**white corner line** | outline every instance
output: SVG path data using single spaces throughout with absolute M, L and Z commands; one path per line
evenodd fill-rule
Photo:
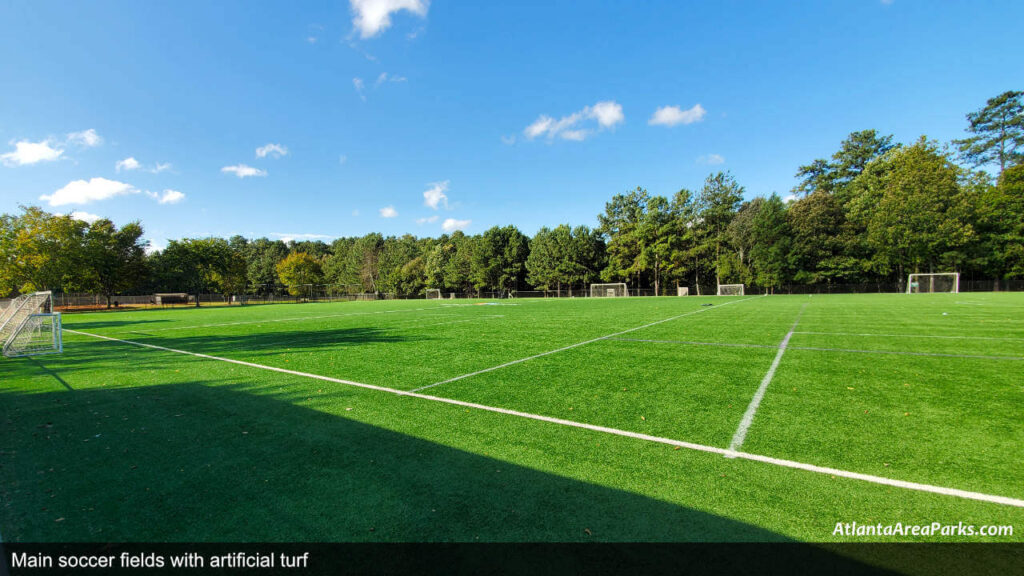
M 546 356 L 562 352 L 599 341 L 608 340 L 618 336 L 688 316 L 714 309 L 717 307 L 703 307 L 688 312 L 610 334 L 544 352 L 531 356 L 514 360 L 495 366 L 451 378 L 413 389 L 412 392 L 419 392 L 431 388 L 504 368 Z M 727 302 L 718 306 L 717 308 L 757 298 L 766 297 L 762 295 Z
M 788 344 L 798 325 L 803 312 L 807 305 L 803 303 L 792 326 L 779 345 L 774 359 L 749 404 L 737 429 L 732 438 L 728 451 L 727 457 L 734 457 L 731 455 L 737 453 L 745 440 L 746 435 L 753 421 L 760 404 L 786 351 Z
M 1016 507 L 1024 508 L 1024 500 L 1001 496 L 893 479 L 742 452 L 612 428 L 451 399 L 412 392 L 258 364 L 120 339 L 68 329 L 63 329 L 69 332 L 94 338 L 240 365 L 302 377 L 320 380 L 435 402 L 453 405 L 603 433 L 674 446 L 691 450 L 765 463 L 772 465 L 911 490 Z

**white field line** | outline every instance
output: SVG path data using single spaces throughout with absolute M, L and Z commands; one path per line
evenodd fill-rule
M 67 329 L 65 331 L 94 338 L 239 365 L 291 375 L 325 381 L 402 396 L 474 409 L 603 433 L 674 446 L 691 450 L 765 463 L 777 466 L 912 490 L 1023 508 L 1024 500 L 1008 497 L 893 479 L 742 452 L 612 428 L 451 399 L 357 382 L 226 358 L 219 357 Z
M 134 333 L 145 333 L 180 330 L 209 328 L 241 325 L 275 323 L 343 317 L 405 312 L 439 310 L 441 307 L 433 307 L 429 308 L 423 308 L 390 310 L 370 312 L 357 312 L 338 314 L 269 319 L 198 325 L 181 326 L 151 329 L 143 331 L 128 331 Z
M 1024 338 L 1012 337 L 996 337 L 974 336 L 948 335 L 899 334 L 860 333 L 842 332 L 796 331 L 795 334 L 817 335 L 840 336 L 871 337 L 921 338 L 944 339 L 971 340 L 1017 341 L 1024 341 Z
M 680 318 L 700 313 L 709 310 L 753 299 L 759 297 L 751 297 L 725 303 L 715 307 L 702 308 L 678 315 L 607 335 L 576 343 L 556 349 L 544 352 L 531 356 L 511 361 L 495 366 L 451 378 L 414 389 L 411 392 L 416 392 L 497 370 L 546 356 L 562 352 L 596 342 L 613 338 L 620 335 L 660 324 Z
M 807 303 L 803 303 L 792 326 L 779 345 L 778 352 L 753 397 L 731 441 L 729 448 L 730 452 L 737 451 L 742 445 L 762 400 L 787 348 L 789 342 L 799 322 Z
M 842 348 L 797 346 L 787 345 L 787 350 L 872 354 L 954 358 L 994 360 L 1024 360 L 1024 356 L 1004 356 L 939 353 L 908 351 L 880 350 L 852 349 Z M 611 341 L 669 344 L 722 347 L 753 348 L 779 348 L 779 345 L 772 345 L 741 343 L 730 343 L 672 340 L 665 340 L 618 338 L 612 338 Z M 801 332 L 795 332 L 792 334 L 801 334 Z

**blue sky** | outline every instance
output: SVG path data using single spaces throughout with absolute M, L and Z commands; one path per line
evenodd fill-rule
M 0 13 L 0 212 L 15 212 L 19 204 L 35 204 L 55 212 L 108 217 L 120 224 L 140 218 L 156 247 L 173 238 L 200 236 L 338 237 L 368 233 L 434 235 L 457 228 L 473 233 L 512 222 L 528 233 L 564 222 L 593 225 L 610 196 L 640 186 L 666 196 L 683 187 L 697 189 L 709 172 L 730 169 L 751 196 L 790 192 L 798 165 L 830 154 L 848 132 L 872 127 L 907 142 L 923 134 L 944 141 L 963 136 L 964 116 L 998 93 L 1019 88 L 1024 69 L 1019 37 L 1023 3 L 850 0 L 830 2 L 480 2 L 437 0 L 361 0 L 308 3 L 220 2 L 4 2 Z

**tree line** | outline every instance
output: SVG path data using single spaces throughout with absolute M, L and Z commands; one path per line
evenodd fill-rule
M 596 282 L 622 282 L 660 294 L 674 293 L 675 286 L 690 286 L 693 294 L 719 283 L 742 283 L 770 290 L 789 284 L 901 283 L 909 272 L 957 271 L 992 280 L 1024 278 L 1024 92 L 1015 91 L 992 97 L 982 109 L 967 115 L 969 137 L 944 145 L 926 138 L 903 144 L 870 129 L 851 133 L 829 158 L 816 159 L 797 169 L 798 184 L 786 202 L 776 194 L 744 201 L 744 188 L 729 172 L 712 173 L 698 190 L 681 189 L 670 197 L 653 195 L 641 187 L 612 197 L 595 227 L 562 225 L 542 228 L 530 238 L 513 225 L 492 228 L 476 236 L 457 231 L 434 238 L 370 234 L 327 242 L 213 237 L 172 240 L 163 250 L 148 252 L 141 222 L 131 222 L 119 228 L 106 218 L 88 223 L 33 207 L 0 216 L 0 295 L 45 289 L 102 294 L 110 301 L 116 294 L 166 292 L 262 294 L 283 288 L 300 295 L 303 285 L 343 284 L 347 291 L 417 296 L 429 289 L 465 293 L 579 289 Z M 995 177 L 977 169 L 982 166 L 999 166 Z

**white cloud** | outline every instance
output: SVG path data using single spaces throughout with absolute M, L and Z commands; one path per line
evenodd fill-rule
M 185 199 L 185 194 L 179 191 L 170 189 L 166 189 L 157 199 L 159 204 L 175 204 Z
M 383 71 L 377 78 L 374 84 L 375 89 L 385 82 L 399 83 L 407 81 L 407 78 L 403 76 L 391 75 Z
M 391 26 L 391 15 L 402 10 L 408 11 L 422 18 L 426 17 L 429 6 L 429 0 L 350 0 L 350 5 L 353 16 L 353 27 L 359 30 L 360 38 L 370 38 L 376 36 L 386 29 Z
M 471 224 L 472 220 L 459 220 L 452 218 L 447 218 L 442 224 L 442 229 L 446 232 L 452 232 L 456 230 L 463 230 Z
M 265 170 L 259 169 L 243 164 L 237 164 L 239 165 L 226 166 L 221 169 L 221 173 L 234 173 L 239 178 L 243 178 L 256 176 L 260 177 L 264 177 L 268 174 Z
M 718 154 L 709 154 L 698 157 L 697 162 L 701 164 L 712 165 L 719 165 L 725 163 L 725 158 Z
M 89 129 L 84 131 L 69 133 L 67 136 L 67 143 L 87 147 L 95 147 L 101 145 L 103 140 L 94 129 Z
M 398 216 L 398 212 L 393 206 L 389 205 L 379 210 L 379 213 L 382 218 L 394 218 Z
M 792 201 L 795 201 L 797 198 L 796 194 L 791 193 L 782 198 L 783 202 L 788 203 Z
M 319 234 L 303 233 L 272 233 L 269 235 L 284 242 L 299 241 L 329 240 L 336 238 L 335 236 Z
M 91 224 L 100 219 L 101 216 L 83 211 L 74 211 L 69 214 L 69 216 L 77 220 L 83 221 Z
M 596 103 L 590 110 L 590 116 L 597 119 L 599 125 L 603 128 L 610 128 L 620 123 L 624 122 L 624 116 L 621 105 L 613 101 L 605 101 Z
M 117 172 L 121 172 L 122 170 L 129 171 L 136 170 L 142 166 L 134 157 L 129 157 L 124 159 L 117 162 L 115 167 Z
M 145 250 L 146 254 L 149 255 L 159 251 L 162 251 L 166 248 L 167 242 L 166 240 L 160 240 L 151 238 L 147 240 L 148 244 Z
M 256 155 L 260 158 L 266 158 L 268 155 L 274 158 L 279 158 L 288 154 L 288 148 L 280 144 L 270 143 L 256 149 Z
M 158 174 L 171 169 L 173 164 L 169 163 L 158 163 L 150 171 L 155 174 Z
M 50 195 L 42 195 L 40 199 L 48 202 L 49 206 L 59 206 L 71 204 L 85 204 L 127 194 L 135 194 L 139 192 L 136 188 L 129 184 L 98 177 L 88 180 L 75 180 Z
M 689 109 L 683 110 L 678 106 L 665 106 L 657 108 L 647 123 L 653 125 L 674 126 L 680 124 L 690 124 L 702 121 L 706 114 L 706 110 L 698 103 Z
M 449 187 L 449 180 L 439 182 L 431 183 L 429 188 L 423 193 L 424 201 L 424 205 L 436 210 L 442 203 L 446 209 L 448 206 L 448 199 L 446 193 Z
M 614 101 L 603 101 L 556 120 L 549 116 L 542 114 L 531 124 L 524 129 L 524 135 L 531 140 L 544 135 L 550 140 L 557 137 L 566 140 L 581 141 L 588 137 L 594 130 L 579 126 L 587 120 L 595 120 L 599 131 L 613 128 L 624 121 L 624 116 L 621 105 Z
M 63 154 L 63 150 L 51 146 L 50 141 L 32 142 L 23 140 L 14 144 L 15 148 L 13 151 L 0 155 L 0 159 L 5 165 L 12 166 L 32 165 L 41 162 L 57 160 Z
M 307 36 L 306 41 L 310 44 L 315 44 L 318 40 L 318 38 L 314 36 Z
M 435 222 L 439 219 L 439 215 L 433 215 L 429 217 L 417 218 L 416 223 L 421 225 L 427 223 L 431 223 Z
M 353 80 L 353 84 L 357 93 L 361 99 L 365 102 L 366 101 L 365 90 L 365 85 L 363 80 L 356 76 Z

